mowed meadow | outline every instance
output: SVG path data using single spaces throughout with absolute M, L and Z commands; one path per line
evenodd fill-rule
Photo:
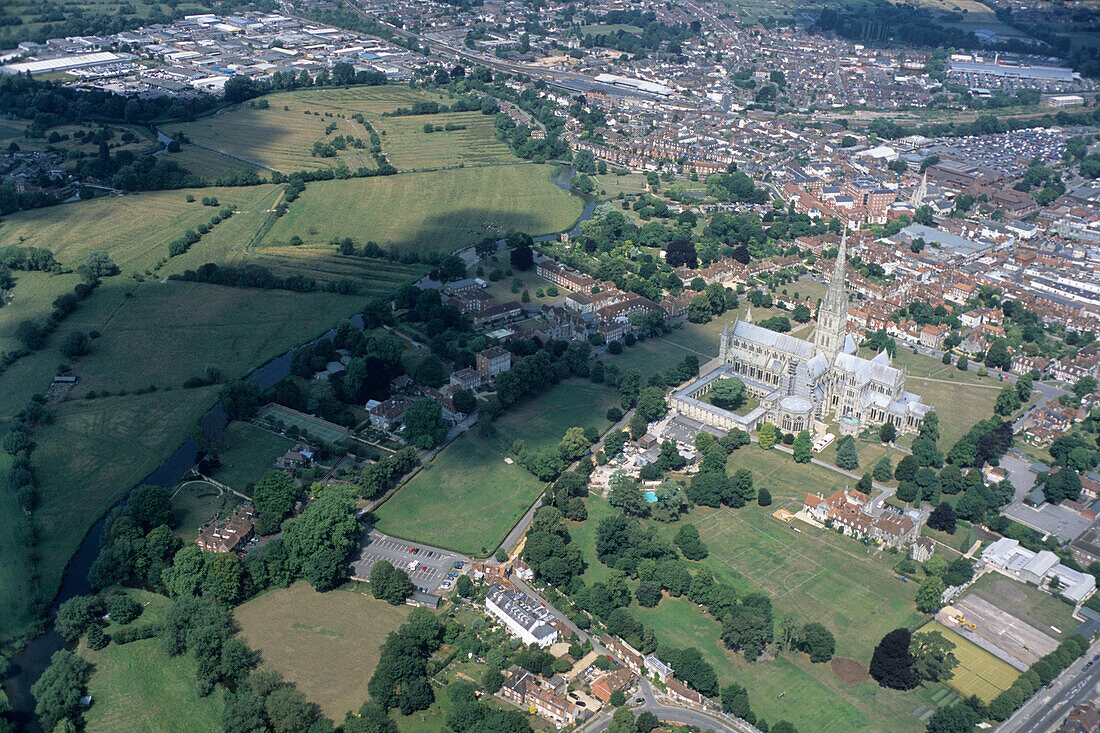
M 550 166 L 529 164 L 456 169 L 341 181 L 312 182 L 271 229 L 263 241 L 265 253 L 287 243 L 296 235 L 307 245 L 328 243 L 334 238 L 349 237 L 357 241 L 372 240 L 391 252 L 446 252 L 472 245 L 486 236 L 503 236 L 513 229 L 536 235 L 562 231 L 571 227 L 583 210 L 580 200 L 559 189 L 550 179 Z

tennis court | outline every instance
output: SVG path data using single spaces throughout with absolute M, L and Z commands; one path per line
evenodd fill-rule
M 965 697 L 975 694 L 987 703 L 1001 692 L 1009 688 L 1020 673 L 1006 662 L 997 658 L 943 625 L 933 621 L 922 627 L 916 633 L 938 631 L 950 642 L 955 645 L 954 654 L 960 661 L 947 685 Z
M 348 429 L 336 424 L 306 414 L 278 404 L 271 404 L 262 408 L 257 419 L 273 424 L 277 421 L 287 428 L 294 426 L 300 431 L 308 434 L 327 443 L 339 443 L 350 435 Z

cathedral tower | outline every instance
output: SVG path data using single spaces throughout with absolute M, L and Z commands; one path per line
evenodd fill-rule
M 814 345 L 817 352 L 825 354 L 830 365 L 834 363 L 836 355 L 842 348 L 846 332 L 848 301 L 845 283 L 847 229 L 845 228 L 828 290 L 819 308 L 817 325 L 814 335 Z

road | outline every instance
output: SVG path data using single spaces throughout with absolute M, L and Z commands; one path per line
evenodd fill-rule
M 641 699 L 641 703 L 632 703 L 630 707 L 635 715 L 645 712 L 653 713 L 661 721 L 696 726 L 703 730 L 713 730 L 719 733 L 759 733 L 758 729 L 739 719 L 712 711 L 705 711 L 697 708 L 665 703 L 658 700 L 648 680 L 642 679 L 639 685 L 639 692 L 634 701 Z M 575 733 L 602 733 L 610 724 L 612 711 L 606 710 L 599 713 L 579 727 Z
M 1048 689 L 1041 690 L 1009 719 L 996 729 L 996 733 L 1043 733 L 1054 730 L 1074 706 L 1090 700 L 1095 696 L 1100 680 L 1100 664 L 1089 661 L 1100 655 L 1100 641 L 1096 641 L 1086 654 L 1075 662 L 1054 681 Z M 1086 665 L 1091 665 L 1086 671 Z

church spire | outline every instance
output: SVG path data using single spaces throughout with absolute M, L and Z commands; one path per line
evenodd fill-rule
M 827 293 L 819 309 L 817 327 L 814 334 L 814 343 L 817 351 L 825 354 L 831 364 L 842 347 L 846 329 L 848 302 L 845 284 L 847 244 L 847 227 L 845 227 Z

